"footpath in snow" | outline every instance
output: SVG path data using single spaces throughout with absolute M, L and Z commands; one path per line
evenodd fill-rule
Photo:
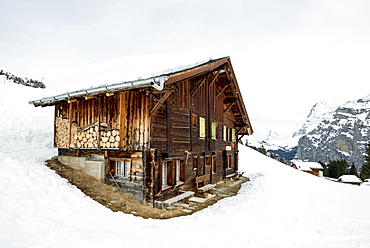
M 243 184 L 237 196 L 223 199 L 216 204 L 192 215 L 165 220 L 145 219 L 117 212 L 113 212 L 89 198 L 54 172 L 45 166 L 43 161 L 55 154 L 52 144 L 52 110 L 35 108 L 27 104 L 27 100 L 37 99 L 37 90 L 18 85 L 1 84 L 0 99 L 1 113 L 0 118 L 0 145 L 0 247 L 184 247 L 370 247 L 370 187 L 346 185 L 328 181 L 293 169 L 244 146 L 240 146 L 240 167 L 252 181 Z M 15 96 L 14 89 L 19 93 Z

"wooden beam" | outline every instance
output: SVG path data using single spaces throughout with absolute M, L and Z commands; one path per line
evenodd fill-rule
M 210 86 L 214 83 L 223 69 L 219 69 L 221 70 L 218 70 L 215 76 L 209 85 Z
M 229 84 L 225 85 L 222 89 L 216 96 L 217 99 L 222 93 L 229 85 L 227 85 Z
M 198 66 L 192 69 L 185 70 L 184 72 L 177 73 L 170 76 L 168 80 L 164 83 L 167 85 L 186 79 L 194 78 L 195 77 L 213 70 L 221 66 L 226 63 L 228 63 L 229 59 L 230 58 L 226 57 L 204 65 L 205 66 Z
M 237 143 L 239 143 L 239 142 L 244 136 L 244 134 L 241 135 L 241 136 L 237 138 Z M 241 129 L 235 134 L 237 135 L 241 130 Z
M 85 96 L 85 100 L 87 100 L 95 98 L 95 96 L 93 95 L 88 95 L 90 96 Z
M 195 88 L 191 93 L 192 98 L 195 94 L 200 88 L 204 83 L 206 80 L 206 78 L 203 78 L 199 84 L 198 82 L 198 84 Z
M 69 121 L 69 131 L 68 144 L 67 148 L 70 148 L 71 141 L 72 131 L 72 108 L 73 110 L 72 105 L 74 103 L 70 103 L 69 106 L 69 117 L 68 115 Z
M 236 103 L 234 102 L 228 105 L 228 106 L 224 111 L 224 113 L 229 110 L 232 106 L 233 105 Z
M 224 104 L 229 103 L 234 103 L 238 101 L 238 98 L 234 97 L 226 97 L 228 98 L 224 98 L 223 102 Z
M 157 103 L 150 111 L 150 115 L 159 109 L 168 98 L 170 95 L 174 90 L 173 88 L 173 90 L 168 92 L 163 96 L 162 97 Z

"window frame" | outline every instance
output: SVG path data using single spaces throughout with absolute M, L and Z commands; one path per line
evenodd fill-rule
M 217 173 L 217 157 L 216 155 L 212 155 L 211 160 L 211 169 L 213 174 Z
M 119 178 L 125 178 L 129 179 L 131 176 L 131 172 L 132 160 L 130 159 L 112 159 L 110 160 L 115 162 L 115 176 Z
M 206 138 L 206 118 L 199 116 L 199 138 Z
M 184 184 L 185 180 L 185 159 L 167 159 L 163 161 L 162 160 L 161 177 L 161 181 L 162 189 L 167 189 L 173 187 L 171 186 L 176 186 Z
M 218 138 L 218 123 L 214 122 L 211 122 L 211 139 L 213 140 L 217 140 Z
M 223 127 L 223 141 L 228 141 L 228 137 L 227 133 L 228 129 L 224 124 Z
M 231 130 L 231 141 L 234 143 L 236 143 L 236 130 L 237 129 L 233 128 Z
M 169 186 L 168 183 L 168 161 L 162 161 L 162 173 L 161 178 L 162 188 L 168 187 Z

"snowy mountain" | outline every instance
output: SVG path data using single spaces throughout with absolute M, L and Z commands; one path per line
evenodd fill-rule
M 310 111 L 299 130 L 291 133 L 280 133 L 271 131 L 263 138 L 248 137 L 248 145 L 253 146 L 258 148 L 262 146 L 270 153 L 282 158 L 289 163 L 292 159 L 297 159 L 316 162 L 317 161 L 329 162 L 329 159 L 334 160 L 346 159 L 350 166 L 353 161 L 358 169 L 362 166 L 365 146 L 370 139 L 368 131 L 370 127 L 369 123 L 370 107 L 369 96 L 360 99 L 347 102 L 341 106 L 332 106 L 323 101 L 316 103 Z
M 334 107 L 329 105 L 325 102 L 324 101 L 320 101 L 313 106 L 309 114 L 305 120 L 301 128 L 297 131 L 293 133 L 292 137 L 295 141 L 295 145 L 297 145 L 299 138 L 307 134 L 317 127 L 320 123 L 323 120 L 329 117 L 334 109 L 336 109 Z
M 282 158 L 286 164 L 290 165 L 292 160 L 296 157 L 297 151 L 297 146 L 293 145 L 292 141 L 295 141 L 291 138 L 293 134 L 285 133 L 281 133 L 270 131 L 264 138 L 252 136 L 247 137 L 245 142 L 243 143 L 250 147 L 257 148 L 255 149 L 265 148 L 268 154 L 268 155 L 273 154 L 276 159 Z
M 335 109 L 327 108 L 319 108 L 326 110 L 319 112 L 319 117 L 311 118 L 312 122 L 307 121 L 307 129 L 302 128 L 302 133 L 306 132 L 299 140 L 297 154 L 298 159 L 310 161 L 318 161 L 329 162 L 329 160 L 338 160 L 345 159 L 349 165 L 353 162 L 359 170 L 363 163 L 363 157 L 365 153 L 365 148 L 370 139 L 370 95 L 357 100 L 350 101 Z
M 313 106 L 305 120 L 303 120 L 301 128 L 297 131 L 292 130 L 291 132 L 282 132 L 270 131 L 263 137 L 259 137 L 257 138 L 253 136 L 247 138 L 249 147 L 250 146 L 259 148 L 263 146 L 267 151 L 268 153 L 272 153 L 276 157 L 282 157 L 287 164 L 290 164 L 292 160 L 296 158 L 298 142 L 300 138 L 308 133 L 318 126 L 321 121 L 335 109 L 324 101 L 320 101 Z

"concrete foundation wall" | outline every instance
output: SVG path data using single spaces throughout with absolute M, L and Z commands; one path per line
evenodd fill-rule
M 105 162 L 103 161 L 96 161 L 90 160 L 86 157 L 63 156 L 58 156 L 58 161 L 64 164 L 74 167 L 74 168 L 83 169 L 87 174 L 92 176 L 96 178 L 102 182 L 104 182 L 105 178 Z

